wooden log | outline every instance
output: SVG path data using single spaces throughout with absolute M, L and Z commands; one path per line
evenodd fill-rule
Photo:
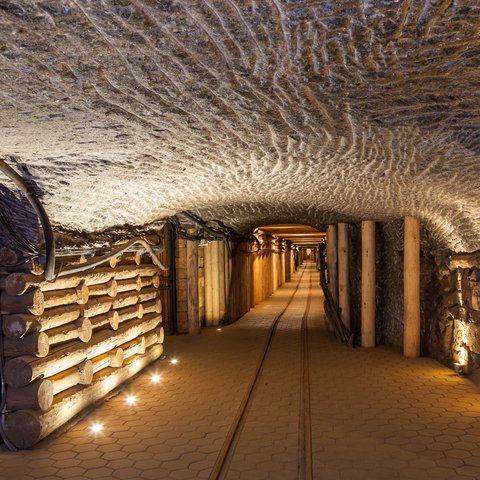
M 16 314 L 4 315 L 3 320 L 3 332 L 7 337 L 16 338 L 20 338 L 29 333 L 45 331 L 71 322 L 76 320 L 80 317 L 81 313 L 78 305 L 68 305 L 46 310 L 41 316 L 37 316 L 29 314 Z
M 120 326 L 116 333 L 109 330 L 101 330 L 95 333 L 89 343 L 79 343 L 55 349 L 46 357 L 41 359 L 31 356 L 20 356 L 6 361 L 5 368 L 5 379 L 7 384 L 18 387 L 26 385 L 40 376 L 50 377 L 87 359 L 100 355 L 153 329 L 159 325 L 162 319 L 160 314 L 150 314 L 139 320 L 132 320 Z
M 165 333 L 164 332 L 164 327 L 162 326 L 157 330 L 159 330 L 158 335 L 158 343 L 162 343 L 163 345 Z
M 124 362 L 124 352 L 122 348 L 117 348 L 113 350 L 105 353 L 96 357 L 92 358 L 93 372 L 96 373 L 101 370 L 108 367 L 113 368 L 118 368 L 122 366 Z
M 53 384 L 50 380 L 44 379 L 40 379 L 24 387 L 17 388 L 9 386 L 6 393 L 6 408 L 11 411 L 25 409 L 30 409 L 46 411 L 50 408 L 53 402 L 54 392 Z
M 106 271 L 94 271 L 74 274 L 62 277 L 58 277 L 54 282 L 46 282 L 43 277 L 30 274 L 22 273 L 13 273 L 8 276 L 5 281 L 5 288 L 7 292 L 12 295 L 20 295 L 26 292 L 29 288 L 36 287 L 40 288 L 44 292 L 48 291 L 69 289 L 78 287 L 84 281 L 87 286 L 105 283 L 111 280 L 114 276 L 114 272 L 110 269 Z
M 86 360 L 80 364 L 59 373 L 49 378 L 53 384 L 53 393 L 55 395 L 76 385 L 89 385 L 92 383 L 94 371 L 92 360 Z
M 218 241 L 217 245 L 218 251 L 218 283 L 219 287 L 218 292 L 218 323 L 222 320 L 226 311 L 226 286 L 225 282 L 226 278 L 225 273 L 225 243 L 222 241 Z
M 198 280 L 198 250 L 197 241 L 187 240 L 186 250 L 187 278 L 187 304 L 188 326 L 188 334 L 197 334 L 200 332 L 199 313 L 199 303 Z M 196 234 L 196 228 L 187 230 L 187 232 L 194 235 Z
M 36 332 L 20 338 L 13 338 L 5 337 L 3 344 L 3 354 L 7 357 L 13 357 L 21 355 L 34 355 L 37 357 L 42 358 L 47 356 L 50 348 L 48 335 L 44 332 Z
M 131 291 L 140 291 L 142 287 L 142 277 L 138 276 L 131 279 L 119 280 L 117 282 L 117 293 L 121 293 Z
M 205 300 L 205 318 L 207 326 L 213 325 L 213 306 L 212 287 L 213 281 L 212 258 L 212 254 L 213 244 L 211 241 L 204 249 L 204 258 L 205 282 L 204 292 Z
M 253 304 L 255 305 L 259 303 L 262 299 L 262 287 L 261 289 L 262 281 L 262 258 L 260 254 L 256 253 L 253 257 L 253 270 L 252 268 L 253 274 Z
M 81 310 L 81 315 L 85 317 L 90 317 L 103 314 L 108 312 L 112 307 L 113 299 L 109 297 L 94 297 L 85 304 Z
M 141 265 L 142 253 L 138 251 L 136 252 L 128 252 L 121 255 L 117 257 L 112 258 L 109 262 L 110 268 L 114 268 L 118 265 Z
M 143 337 L 145 340 L 145 349 L 155 344 L 160 343 L 159 340 L 159 333 L 158 329 L 155 330 L 148 333 Z
M 10 295 L 4 292 L 1 293 L 0 300 L 0 313 L 24 313 L 36 315 L 40 315 L 44 312 L 45 306 L 44 295 L 41 290 L 37 288 L 26 291 L 23 295 Z
M 338 223 L 338 272 L 339 294 L 339 304 L 342 320 L 347 329 L 351 330 L 350 298 L 350 286 L 349 263 L 349 240 L 348 223 Z
M 154 287 L 150 287 L 142 290 L 139 292 L 138 297 L 139 302 L 144 302 L 155 299 L 158 297 L 158 291 L 159 290 Z
M 160 298 L 158 298 L 142 303 L 138 305 L 142 307 L 143 313 L 143 314 L 152 313 L 162 313 L 162 303 Z
M 131 341 L 121 345 L 124 353 L 124 358 L 127 359 L 135 355 L 143 355 L 146 350 L 146 345 L 145 336 L 141 336 Z
M 219 279 L 220 281 L 219 266 L 219 241 L 211 241 L 212 249 L 212 257 L 211 261 L 212 275 L 212 319 L 213 325 L 218 325 L 220 318 L 220 286 Z
M 71 255 L 60 255 L 62 256 L 57 255 L 55 261 L 56 259 L 56 268 L 61 269 L 66 266 L 75 265 L 79 265 L 83 264 L 87 262 L 87 257 L 83 254 L 79 254 L 75 255 L 73 254 Z
M 60 394 L 54 404 L 48 412 L 43 413 L 32 410 L 20 410 L 6 416 L 5 427 L 7 438 L 18 448 L 27 448 L 32 446 L 40 440 L 58 428 L 89 405 L 102 398 L 109 392 L 141 370 L 149 364 L 160 357 L 163 351 L 163 346 L 158 344 L 153 346 L 142 356 L 134 356 L 122 367 L 114 370 L 107 368 L 95 374 L 93 384 L 85 387 L 76 387 Z
M 150 277 L 158 273 L 158 269 L 155 265 L 151 264 L 140 264 L 142 265 L 134 266 L 126 265 L 115 268 L 114 272 L 114 276 L 116 280 L 122 280 L 132 278 L 139 276 L 144 277 Z
M 153 288 L 158 288 L 160 284 L 160 277 L 158 273 L 150 277 L 138 277 L 140 278 L 140 282 L 141 288 L 145 288 L 151 286 L 155 287 Z
M 49 308 L 76 303 L 80 305 L 83 305 L 87 303 L 89 298 L 89 287 L 82 283 L 75 288 L 62 290 L 56 290 L 45 292 L 43 293 L 44 297 L 44 302 L 45 308 Z
M 361 342 L 363 347 L 375 347 L 375 323 L 376 301 L 376 276 L 375 253 L 375 222 L 371 221 L 362 221 L 362 264 L 361 313 Z
M 326 244 L 327 252 L 328 285 L 334 302 L 337 307 L 339 306 L 338 283 L 338 244 L 337 225 L 329 225 L 327 228 L 327 240 Z
M 450 258 L 448 262 L 448 269 L 453 270 L 459 268 L 465 269 L 480 268 L 480 250 L 470 253 L 461 253 L 453 254 Z
M 88 287 L 90 296 L 94 296 L 107 295 L 110 297 L 115 297 L 117 294 L 117 283 L 115 279 L 112 279 L 106 283 L 94 285 Z
M 404 356 L 409 357 L 418 357 L 420 354 L 420 327 L 421 323 L 420 310 L 420 221 L 411 217 L 405 217 L 404 248 L 404 333 L 403 344 Z
M 90 318 L 91 325 L 93 330 L 95 330 L 107 325 L 114 331 L 118 329 L 120 321 L 118 311 L 110 311 L 106 314 L 93 317 Z
M 89 318 L 80 318 L 74 322 L 46 331 L 50 345 L 54 345 L 68 341 L 78 339 L 82 342 L 89 342 L 92 336 L 92 325 Z
M 138 304 L 131 306 L 127 307 L 117 310 L 120 324 L 121 323 L 134 318 L 139 318 L 140 320 L 143 316 L 143 308 L 142 304 Z
M 114 309 L 120 309 L 129 306 L 137 304 L 139 301 L 139 292 L 126 292 L 121 294 L 120 294 L 113 300 L 112 307 Z

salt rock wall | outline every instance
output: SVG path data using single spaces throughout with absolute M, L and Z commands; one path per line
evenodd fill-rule
M 62 277 L 51 283 L 45 282 L 41 276 L 25 273 L 12 273 L 2 279 L 1 308 L 3 331 L 3 354 L 5 359 L 6 401 L 7 412 L 5 426 L 8 439 L 16 446 L 22 448 L 31 446 L 69 420 L 87 406 L 96 401 L 160 356 L 163 351 L 162 305 L 158 293 L 159 279 L 158 268 L 149 261 L 149 257 L 136 254 L 124 254 L 118 263 L 114 259 L 110 265 Z
M 393 222 L 378 223 L 376 229 L 376 268 L 377 272 L 376 339 L 378 343 L 401 347 L 403 343 L 403 220 L 391 221 Z M 441 357 L 438 308 L 440 287 L 435 274 L 435 266 L 433 254 L 435 250 L 435 244 L 426 229 L 422 227 L 421 234 L 421 333 L 422 343 L 421 347 L 422 355 Z M 360 224 L 354 224 L 350 228 L 352 254 L 350 259 L 351 265 L 352 310 L 355 334 L 360 334 L 361 292 L 361 239 Z
M 480 249 L 480 153 L 478 80 L 480 15 L 477 3 L 466 0 L 425 2 L 374 0 L 367 1 L 269 0 L 179 0 L 173 1 L 1 0 L 0 5 L 0 56 L 3 87 L 0 99 L 0 154 L 19 170 L 25 170 L 42 192 L 42 201 L 54 225 L 77 231 L 97 232 L 120 225 L 142 226 L 185 209 L 195 210 L 205 219 L 216 219 L 243 232 L 268 223 L 307 223 L 317 226 L 366 218 L 385 222 L 408 214 L 420 218 L 437 240 L 456 252 Z
M 439 262 L 438 271 L 441 287 L 441 300 L 439 308 L 440 316 L 439 328 L 441 333 L 442 347 L 442 353 L 449 362 L 458 362 L 467 366 L 471 369 L 480 367 L 480 264 L 477 259 L 473 262 L 468 261 L 445 260 Z

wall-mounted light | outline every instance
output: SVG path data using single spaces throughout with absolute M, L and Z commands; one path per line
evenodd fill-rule
M 462 375 L 468 375 L 470 372 L 469 351 L 467 346 L 465 344 L 461 344 L 458 356 L 458 361 L 453 363 L 454 370 L 457 374 Z

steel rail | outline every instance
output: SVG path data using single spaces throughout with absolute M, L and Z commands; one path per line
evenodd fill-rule
M 273 341 L 279 322 L 291 304 L 300 286 L 306 267 L 305 267 L 302 272 L 294 290 L 287 303 L 281 311 L 276 316 L 270 327 L 263 350 L 245 394 L 233 420 L 224 442 L 221 448 L 208 480 L 224 480 L 228 472 L 228 467 L 241 434 L 253 401 L 255 392 L 273 342 Z

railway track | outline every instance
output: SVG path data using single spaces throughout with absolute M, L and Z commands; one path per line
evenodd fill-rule
M 247 421 L 260 379 L 268 361 L 270 352 L 280 323 L 296 296 L 305 274 L 309 275 L 308 295 L 303 315 L 301 319 L 300 362 L 301 367 L 299 374 L 300 382 L 298 423 L 298 445 L 297 470 L 298 480 L 313 480 L 312 455 L 312 441 L 310 407 L 309 353 L 308 348 L 308 318 L 311 302 L 312 278 L 312 270 L 316 267 L 312 264 L 307 264 L 302 271 L 295 288 L 285 307 L 277 314 L 269 330 L 265 344 L 256 367 L 241 403 L 233 420 L 208 480 L 227 480 L 230 464 L 235 453 L 235 449 L 241 438 L 244 426 Z

